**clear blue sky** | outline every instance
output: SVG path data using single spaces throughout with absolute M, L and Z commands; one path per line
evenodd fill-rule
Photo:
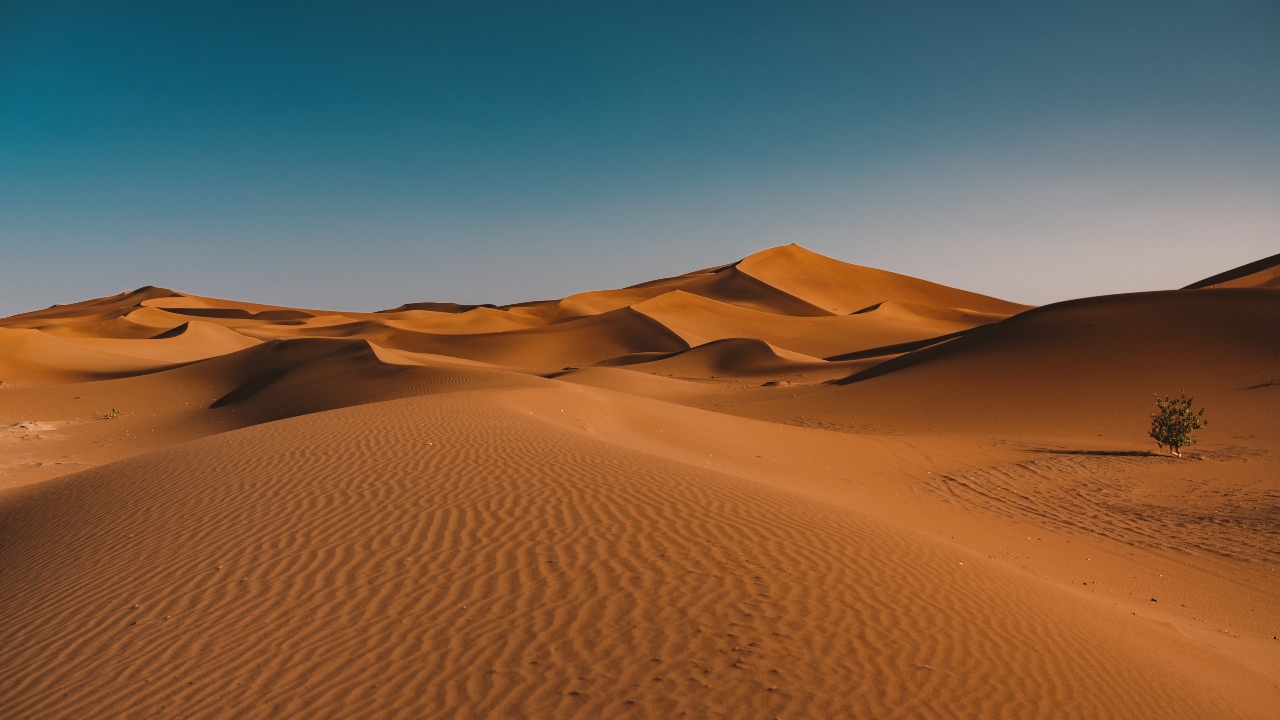
M 1125 2 L 613 3 L 44 2 L 0 2 L 0 315 L 157 283 L 193 293 L 312 307 L 375 309 L 421 300 L 512 302 L 627 284 L 735 259 L 767 246 L 796 242 L 833 256 L 1025 302 L 1179 285 L 1280 250 L 1280 3 L 1270 0 Z

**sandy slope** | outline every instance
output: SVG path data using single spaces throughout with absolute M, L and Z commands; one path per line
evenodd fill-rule
M 744 259 L 737 266 L 742 272 L 836 314 L 848 314 L 887 301 L 939 308 L 959 308 L 985 313 L 1008 315 L 1027 309 L 1026 306 L 943 286 L 902 275 L 846 263 L 826 257 L 793 244 L 763 251 Z
M 414 303 L 380 314 L 285 308 L 151 289 L 0 319 L 0 660 L 7 669 L 0 696 L 7 717 L 1266 717 L 1280 704 L 1280 395 L 1280 299 L 1264 262 L 1206 280 L 1204 289 L 1087 299 L 1034 309 L 830 259 L 787 245 L 726 265 L 640 285 L 506 307 Z M 1207 406 L 1211 424 L 1184 461 L 1155 454 L 1144 433 L 1151 393 L 1185 390 Z
M 818 717 L 855 714 L 986 718 L 993 714 L 1133 717 L 1224 716 L 1229 706 L 1214 690 L 1149 649 L 1165 638 L 962 549 L 780 492 L 571 433 L 539 419 L 567 401 L 548 393 L 527 416 L 487 398 L 462 395 L 357 407 L 230 433 L 45 484 L 12 498 L 4 508 L 6 588 L 42 588 L 37 595 L 4 593 L 5 647 L 12 716 L 82 715 L 109 706 L 119 713 L 347 716 L 531 714 L 547 717 L 673 714 Z
M 1152 395 L 1187 393 L 1210 407 L 1211 424 L 1204 437 L 1222 442 L 1241 434 L 1271 438 L 1280 437 L 1280 413 L 1275 412 L 1280 391 L 1280 298 L 1274 290 L 1218 289 L 1193 292 L 1174 291 L 1083 299 L 1037 309 L 961 337 L 904 355 L 794 399 L 767 401 L 742 410 L 753 417 L 779 417 L 797 414 L 838 422 L 882 425 L 900 429 L 995 433 L 1005 436 L 1029 434 L 1094 437 L 1140 441 L 1146 432 L 1143 418 L 1151 412 Z
M 165 367 L 171 363 L 148 359 L 132 354 L 122 355 L 103 349 L 83 346 L 37 330 L 0 328 L 0 380 L 9 385 L 71 382 L 137 375 Z
M 857 363 L 843 362 L 833 363 L 776 347 L 762 340 L 735 337 L 706 343 L 687 350 L 652 358 L 647 354 L 639 356 L 623 356 L 605 364 L 672 377 L 699 378 L 764 378 L 779 379 L 799 376 L 810 379 L 814 376 L 830 379 L 846 376 L 857 367 Z
M 946 335 L 998 320 L 1004 316 L 979 316 L 958 312 L 951 318 L 923 315 L 897 304 L 883 303 L 868 311 L 851 315 L 832 315 L 813 317 L 782 316 L 728 305 L 680 291 L 672 291 L 634 305 L 635 310 L 663 324 L 692 346 L 732 338 L 756 338 L 793 351 L 820 358 L 840 355 Z
M 66 342 L 111 353 L 169 364 L 175 364 L 194 361 L 222 355 L 256 345 L 259 341 L 218 325 L 196 320 L 191 320 L 171 329 L 155 334 L 146 342 L 110 337 L 63 337 Z
M 1189 285 L 1185 289 L 1218 288 L 1259 288 L 1280 289 L 1280 253 L 1213 276 Z

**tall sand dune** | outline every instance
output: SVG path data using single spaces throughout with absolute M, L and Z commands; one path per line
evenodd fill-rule
M 850 314 L 878 303 L 889 301 L 932 307 L 957 307 L 979 312 L 1007 315 L 1026 310 L 1026 306 L 940 285 L 893 273 L 849 264 L 823 256 L 795 244 L 762 251 L 742 260 L 737 266 L 740 271 L 835 314 Z
M 170 289 L 147 286 L 133 291 L 128 291 L 112 296 L 63 305 L 55 305 L 49 308 L 24 313 L 3 319 L 3 327 L 27 328 L 66 319 L 78 320 L 89 316 L 101 318 L 122 315 L 142 306 L 147 301 L 162 298 L 176 298 L 181 296 Z
M 724 266 L 677 277 L 654 281 L 623 289 L 583 293 L 566 298 L 558 303 L 557 314 L 559 318 L 596 314 L 639 303 L 670 292 L 679 291 L 738 307 L 765 313 L 797 317 L 825 316 L 832 313 L 742 272 L 734 266 Z

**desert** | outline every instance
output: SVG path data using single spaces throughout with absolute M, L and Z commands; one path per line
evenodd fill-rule
M 511 305 L 459 305 L 431 296 L 376 313 L 258 305 L 151 287 L 6 317 L 0 324 L 0 704 L 6 718 L 136 717 L 479 718 L 1275 718 L 1280 698 L 1280 254 L 1170 290 L 1089 297 L 1035 308 L 831 258 L 792 243 L 675 277 Z M 1148 438 L 1154 396 L 1187 392 L 1210 421 L 1177 458 Z

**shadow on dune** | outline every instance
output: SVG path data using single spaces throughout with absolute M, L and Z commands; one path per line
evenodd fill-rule
M 254 396 L 289 373 L 294 368 L 282 368 L 261 374 L 233 390 L 212 403 L 209 407 L 215 409 L 241 402 Z
M 1093 450 L 1087 449 L 1075 450 L 1044 448 L 1035 448 L 1028 451 L 1034 453 L 1056 455 L 1095 456 L 1108 457 L 1168 457 L 1166 454 L 1149 451 L 1109 450 Z
M 169 313 L 204 318 L 272 321 L 291 320 L 302 320 L 316 317 L 312 314 L 300 310 L 288 309 L 266 310 L 254 313 L 241 308 L 197 308 L 167 307 L 162 309 Z
M 830 362 L 867 359 L 877 357 L 909 353 L 961 337 L 978 328 L 972 328 L 952 333 L 913 341 L 877 347 L 822 358 Z
M 949 336 L 895 346 L 878 348 L 857 353 L 850 353 L 826 359 L 830 361 L 860 359 L 900 353 L 905 353 L 872 367 L 831 383 L 833 385 L 849 385 L 889 374 L 943 355 L 955 341 L 989 327 L 983 326 Z M 917 345 L 919 349 L 907 347 L 911 345 Z

